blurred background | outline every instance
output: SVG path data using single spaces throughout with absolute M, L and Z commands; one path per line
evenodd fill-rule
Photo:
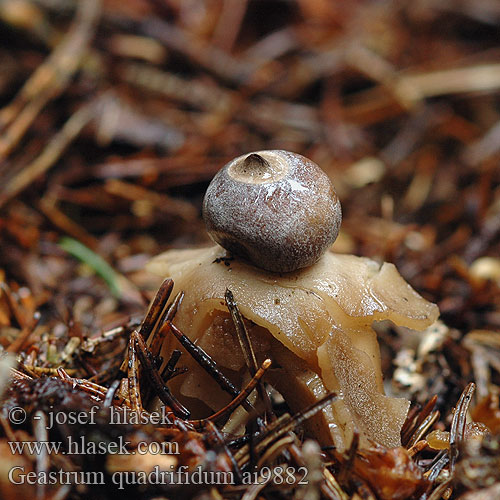
M 472 352 L 483 352 L 500 329 L 500 2 L 493 0 L 415 0 L 411 1 L 253 0 L 0 0 L 0 282 L 0 343 L 7 348 L 21 331 L 29 332 L 14 345 L 18 351 L 46 333 L 55 345 L 66 345 L 68 337 L 88 336 L 143 312 L 158 284 L 142 270 L 149 258 L 168 248 L 207 244 L 208 240 L 199 214 L 203 193 L 214 173 L 232 158 L 253 150 L 282 148 L 301 153 L 318 163 L 330 176 L 342 201 L 345 222 L 333 250 L 394 262 L 402 274 L 423 296 L 439 304 L 444 322 L 453 329 L 440 337 L 440 346 L 448 344 L 435 368 L 451 378 L 434 392 L 451 392 L 453 402 L 474 373 L 469 361 Z M 398 336 L 388 334 L 384 349 L 386 370 L 399 347 Z M 34 311 L 42 312 L 42 320 L 28 338 Z M 50 368 L 50 356 L 36 361 Z M 466 337 L 484 331 L 492 334 L 485 337 Z

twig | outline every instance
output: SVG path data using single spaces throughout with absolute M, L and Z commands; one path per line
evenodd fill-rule
M 112 382 L 107 391 L 105 397 L 103 404 L 104 407 L 108 407 L 112 406 L 116 391 L 117 391 L 120 385 L 120 381 L 121 380 L 117 379 Z
M 330 393 L 319 400 L 302 411 L 299 412 L 292 417 L 287 413 L 269 424 L 264 432 L 259 435 L 255 448 L 255 453 L 261 453 L 267 446 L 280 437 L 289 432 L 320 411 L 326 406 L 332 403 L 337 397 L 336 393 Z M 235 458 L 240 465 L 247 462 L 249 457 L 249 445 L 246 445 L 235 453 Z
M 161 195 L 155 192 L 133 184 L 114 179 L 106 182 L 104 187 L 107 192 L 131 201 L 138 201 L 142 200 L 149 205 L 152 209 L 171 214 L 177 216 L 185 222 L 193 222 L 197 217 L 197 211 L 191 203 L 175 199 L 165 195 Z
M 192 425 L 196 428 L 201 428 L 205 425 L 206 421 L 216 422 L 233 412 L 249 395 L 251 393 L 267 370 L 271 365 L 271 359 L 266 359 L 249 382 L 244 388 L 228 405 L 206 419 L 188 421 Z
M 155 327 L 161 314 L 164 309 L 167 302 L 170 297 L 174 284 L 173 279 L 167 278 L 161 284 L 153 300 L 148 308 L 147 312 L 138 330 L 143 339 L 147 341 L 149 340 L 151 333 Z
M 212 39 L 213 44 L 230 53 L 236 40 L 243 21 L 244 16 L 247 8 L 248 0 L 224 0 L 222 9 Z
M 416 428 L 412 436 L 412 437 L 408 443 L 407 448 L 411 448 L 421 439 L 438 420 L 440 415 L 440 411 L 434 411 L 423 420 Z
M 16 338 L 6 349 L 7 352 L 15 353 L 19 352 L 22 348 L 26 341 L 36 328 L 41 318 L 41 314 L 37 311 L 34 315 L 31 324 L 24 327 L 23 328 Z
M 140 391 L 139 380 L 139 363 L 136 354 L 136 350 L 132 341 L 130 341 L 128 347 L 128 368 L 127 372 L 128 388 L 129 397 L 133 410 L 141 414 L 143 409 Z
M 236 397 L 241 393 L 232 383 L 218 368 L 216 364 L 208 354 L 201 348 L 197 346 L 174 325 L 167 320 L 161 328 L 173 333 L 174 335 L 188 352 L 197 362 L 219 385 L 222 389 L 233 397 Z M 253 410 L 253 406 L 245 399 L 242 404 L 247 411 Z
M 207 421 L 206 424 L 207 430 L 209 430 L 214 434 L 216 441 L 224 450 L 226 454 L 231 462 L 233 469 L 240 483 L 244 479 L 241 471 L 235 459 L 233 454 L 227 445 L 221 432 L 212 421 Z
M 174 283 L 171 279 L 167 278 L 162 283 L 157 291 L 153 300 L 150 304 L 146 313 L 139 327 L 139 334 L 147 341 L 148 341 L 152 333 L 157 325 L 163 311 L 172 291 Z M 120 371 L 123 373 L 127 373 L 128 353 L 124 359 L 120 367 Z
M 458 445 L 464 438 L 466 423 L 466 416 L 475 388 L 475 384 L 470 382 L 461 394 L 453 415 L 450 431 L 450 446 L 449 450 L 450 470 L 453 471 L 458 454 Z
M 249 335 L 233 295 L 229 289 L 226 289 L 225 296 L 225 301 L 234 324 L 237 335 L 244 357 L 246 364 L 251 376 L 254 376 L 258 369 L 257 361 L 250 339 Z M 260 381 L 257 387 L 259 393 L 260 399 L 264 402 L 267 414 L 272 418 L 274 417 L 271 402 L 268 393 Z
M 155 365 L 151 352 L 148 348 L 143 338 L 139 333 L 134 331 L 131 335 L 130 341 L 137 350 L 137 354 L 142 364 L 147 377 L 152 385 L 154 390 L 163 403 L 171 408 L 175 415 L 181 418 L 187 419 L 189 417 L 190 413 L 172 394 L 168 388 L 163 382 Z
M 437 401 L 437 395 L 434 395 L 419 412 L 418 416 L 412 419 L 408 419 L 406 420 L 401 432 L 402 434 L 402 442 L 405 447 L 412 437 L 416 430 L 428 416 L 431 412 L 435 405 Z
M 101 400 L 105 398 L 107 394 L 107 389 L 104 387 L 85 379 L 71 377 L 68 373 L 68 371 L 62 368 L 58 368 L 56 372 L 63 381 L 68 383 L 73 386 L 77 385 L 76 386 L 83 391 L 88 393 L 97 399 Z
M 174 350 L 172 353 L 170 358 L 166 365 L 161 374 L 162 380 L 167 381 L 173 378 L 181 373 L 183 373 L 188 369 L 174 368 L 182 354 L 181 350 Z
M 81 242 L 86 246 L 95 251 L 98 247 L 99 241 L 81 226 L 76 223 L 61 211 L 57 207 L 57 199 L 54 193 L 50 193 L 40 198 L 39 205 L 41 210 L 54 225 L 75 239 Z

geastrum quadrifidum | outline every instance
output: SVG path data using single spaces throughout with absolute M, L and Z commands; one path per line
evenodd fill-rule
M 149 271 L 174 279 L 174 292 L 183 291 L 185 295 L 174 321 L 178 328 L 213 358 L 235 384 L 242 383 L 249 377 L 244 360 L 224 298 L 227 288 L 232 291 L 241 313 L 247 320 L 250 338 L 259 362 L 269 356 L 274 362 L 265 379 L 281 393 L 293 411 L 301 410 L 330 391 L 336 391 L 340 397 L 309 422 L 308 431 L 324 444 L 334 444 L 340 451 L 349 446 L 355 429 L 360 433 L 360 446 L 368 446 L 370 439 L 389 448 L 400 446 L 400 432 L 410 404 L 406 399 L 387 396 L 384 392 L 379 347 L 372 323 L 386 320 L 414 330 L 423 330 L 436 321 L 439 313 L 437 306 L 424 299 L 402 278 L 392 263 L 380 264 L 368 258 L 331 253 L 328 249 L 337 237 L 341 220 L 340 204 L 329 178 L 316 164 L 301 155 L 279 150 L 245 154 L 228 163 L 215 176 L 205 195 L 203 213 L 209 234 L 217 244 L 211 248 L 171 250 L 154 258 L 148 265 Z M 171 389 L 202 417 L 229 402 L 230 396 L 214 385 L 201 368 L 186 355 L 187 375 L 172 380 Z M 173 339 L 167 339 L 164 353 L 178 347 Z

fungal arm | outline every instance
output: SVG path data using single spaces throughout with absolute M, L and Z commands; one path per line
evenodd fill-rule
M 329 429 L 331 439 L 340 451 L 349 445 L 355 428 L 360 432 L 361 446 L 366 446 L 369 439 L 389 447 L 400 445 L 400 430 L 406 416 L 409 401 L 384 395 L 379 350 L 375 332 L 371 328 L 373 321 L 390 320 L 396 324 L 418 330 L 426 328 L 437 319 L 438 309 L 415 292 L 403 279 L 392 264 L 379 264 L 369 259 L 348 255 L 339 255 L 327 252 L 313 267 L 282 275 L 259 270 L 238 260 L 228 260 L 225 249 L 216 246 L 207 249 L 187 250 L 172 250 L 153 259 L 147 268 L 154 273 L 173 278 L 175 285 L 174 292 L 183 290 L 186 296 L 175 318 L 176 325 L 193 340 L 206 347 L 215 360 L 235 376 L 244 369 L 242 356 L 239 362 L 237 340 L 232 346 L 227 326 L 221 319 L 228 316 L 224 301 L 224 292 L 228 287 L 233 293 L 243 316 L 252 322 L 251 331 L 252 341 L 261 355 L 270 354 L 280 368 L 273 381 L 295 412 L 300 410 L 330 389 L 339 392 L 341 399 L 331 405 L 316 422 L 315 434 Z M 190 386 L 179 385 L 178 390 L 213 407 L 214 399 L 198 379 L 202 376 L 193 365 Z M 317 436 L 324 443 L 324 436 Z

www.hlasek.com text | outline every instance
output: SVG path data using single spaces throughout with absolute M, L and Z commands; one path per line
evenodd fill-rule
M 131 441 L 125 440 L 123 436 L 119 436 L 113 441 L 97 441 L 86 439 L 86 436 L 75 437 L 69 436 L 63 441 L 9 441 L 8 443 L 12 454 L 19 455 L 26 453 L 30 455 L 53 454 L 78 455 L 180 455 L 179 444 L 176 442 L 141 441 L 132 445 Z

